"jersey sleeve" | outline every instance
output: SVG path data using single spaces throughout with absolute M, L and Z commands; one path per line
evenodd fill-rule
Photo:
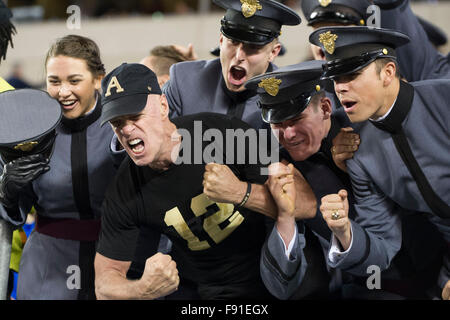
M 133 260 L 137 240 L 139 233 L 139 228 L 137 222 L 137 206 L 133 205 L 133 199 L 126 201 L 123 197 L 124 192 L 120 191 L 124 188 L 123 180 L 120 184 L 121 179 L 116 179 L 106 193 L 102 207 L 101 228 L 97 252 L 111 259 L 123 261 L 129 261 Z

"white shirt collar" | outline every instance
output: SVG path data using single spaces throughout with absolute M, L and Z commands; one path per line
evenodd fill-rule
M 369 120 L 373 121 L 374 122 L 379 122 L 385 119 L 389 115 L 393 108 L 396 102 L 397 98 L 396 98 L 394 102 L 390 108 L 386 113 L 386 114 L 376 119 L 369 118 Z

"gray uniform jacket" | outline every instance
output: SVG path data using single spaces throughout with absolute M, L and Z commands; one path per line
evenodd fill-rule
M 19 272 L 18 289 L 18 299 L 93 299 L 93 282 L 89 282 L 87 278 L 93 276 L 93 260 L 95 252 L 95 241 L 82 241 L 57 238 L 39 232 L 34 230 L 26 242 L 21 259 Z M 72 150 L 72 132 L 66 127 L 61 122 L 57 128 L 57 135 L 54 146 L 54 150 L 49 163 L 50 170 L 33 181 L 29 189 L 21 194 L 19 202 L 20 212 L 20 217 L 11 218 L 0 204 L 0 217 L 18 226 L 25 223 L 27 214 L 34 204 L 38 215 L 38 225 L 40 217 L 58 219 L 82 219 L 74 199 L 71 158 Z M 113 132 L 109 126 L 100 127 L 100 120 L 98 119 L 86 128 L 86 146 L 88 181 L 88 193 L 93 216 L 91 218 L 97 220 L 100 216 L 100 210 L 106 189 L 110 181 L 114 176 L 118 165 L 125 154 L 111 155 L 110 146 Z M 100 108 L 99 102 L 95 108 Z
M 401 5 L 394 9 L 386 10 L 382 10 L 381 15 L 381 27 L 396 30 L 405 33 L 411 38 L 411 42 L 396 49 L 397 57 L 399 63 L 402 76 L 406 78 L 409 82 L 424 80 L 429 79 L 450 78 L 450 65 L 448 59 L 440 53 L 430 42 L 426 33 L 419 21 L 412 11 L 408 0 L 405 0 Z M 385 4 L 390 1 L 384 1 Z
M 368 121 L 360 129 L 361 144 L 353 159 L 347 161 L 347 168 L 352 180 L 352 184 L 356 200 L 357 216 L 353 225 L 353 244 L 348 253 L 343 256 L 335 266 L 362 276 L 370 265 L 378 265 L 382 270 L 387 267 L 401 246 L 399 209 L 421 212 L 428 215 L 430 219 L 442 233 L 445 240 L 450 243 L 450 221 L 434 215 L 424 200 L 415 182 L 395 146 L 390 133 L 376 127 Z M 450 80 L 428 80 L 409 84 L 413 86 L 411 109 L 401 124 L 415 158 L 436 194 L 448 205 L 450 201 L 450 151 L 448 103 L 450 99 Z M 448 266 L 442 269 L 439 282 L 441 288 L 450 277 Z M 400 101 L 405 94 L 408 84 L 402 83 L 400 92 L 393 109 L 399 108 Z
M 314 298 L 330 298 L 330 293 L 335 293 L 341 285 L 341 273 L 337 270 L 331 269 L 326 266 L 326 254 L 330 246 L 331 232 L 322 217 L 321 210 L 317 209 L 316 218 L 297 222 L 298 231 L 289 258 L 285 255 L 285 246 L 277 231 L 275 226 L 267 239 L 262 251 L 261 262 L 261 276 L 266 286 L 272 294 L 281 299 L 296 299 L 305 297 L 305 291 L 312 291 Z M 318 201 L 326 194 L 336 193 L 341 189 L 348 189 L 351 212 L 350 217 L 354 217 L 353 203 L 354 203 L 349 176 L 334 164 L 331 153 L 332 141 L 342 127 L 347 127 L 350 123 L 345 113 L 340 111 L 332 113 L 331 122 L 331 128 L 326 138 L 322 142 L 319 152 L 304 161 L 299 162 L 293 161 L 283 148 L 281 157 L 292 163 L 303 175 L 310 185 Z M 307 240 L 305 234 L 306 228 L 310 229 L 320 244 L 310 248 L 308 256 L 304 254 L 312 239 L 311 234 Z M 320 269 L 326 267 L 330 278 L 323 275 L 314 279 L 314 285 L 310 281 L 313 275 L 309 269 Z M 328 289 L 321 297 L 317 296 L 317 290 L 325 278 L 327 282 L 323 283 Z M 309 280 L 310 284 L 304 283 Z
M 248 90 L 238 93 L 232 92 L 227 89 L 222 75 L 222 68 L 219 58 L 211 60 L 191 61 L 178 63 L 173 65 L 170 70 L 170 81 L 163 87 L 163 91 L 167 98 L 170 110 L 170 118 L 203 112 L 210 112 L 235 115 L 256 129 L 269 127 L 262 121 L 261 112 L 257 105 L 258 97 L 255 92 L 251 92 Z M 271 63 L 267 71 L 271 71 L 274 67 Z M 239 110 L 243 107 L 243 112 Z M 242 117 L 238 116 L 242 112 Z

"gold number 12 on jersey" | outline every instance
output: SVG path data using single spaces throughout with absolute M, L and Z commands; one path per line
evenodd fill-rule
M 215 243 L 219 243 L 227 237 L 244 221 L 244 217 L 237 211 L 233 213 L 234 206 L 232 204 L 224 203 L 216 203 L 208 199 L 203 193 L 191 199 L 191 209 L 195 216 L 199 217 L 206 213 L 209 206 L 216 204 L 219 210 L 210 216 L 204 219 L 203 224 L 203 228 L 208 235 L 213 239 Z M 189 228 L 177 206 L 166 212 L 164 220 L 167 226 L 173 226 L 180 236 L 188 242 L 188 247 L 194 251 L 204 250 L 210 248 L 209 243 L 205 240 L 201 241 Z M 223 229 L 218 225 L 228 220 L 229 224 Z

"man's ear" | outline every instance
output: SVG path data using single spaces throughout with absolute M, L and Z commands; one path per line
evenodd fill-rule
M 163 118 L 168 117 L 169 112 L 169 108 L 167 99 L 165 95 L 163 94 L 161 94 L 160 99 L 160 105 L 161 117 Z
M 281 50 L 281 44 L 277 41 L 279 40 L 273 40 L 277 42 L 276 43 L 273 47 L 270 53 L 269 60 L 269 62 L 273 62 L 273 61 L 279 54 Z
M 394 79 L 396 78 L 397 68 L 395 63 L 391 61 L 389 61 L 383 68 L 381 73 L 382 73 L 383 86 L 389 86 Z
M 332 111 L 332 105 L 331 100 L 327 97 L 326 96 L 320 99 L 320 110 L 322 111 L 324 120 L 330 118 Z

